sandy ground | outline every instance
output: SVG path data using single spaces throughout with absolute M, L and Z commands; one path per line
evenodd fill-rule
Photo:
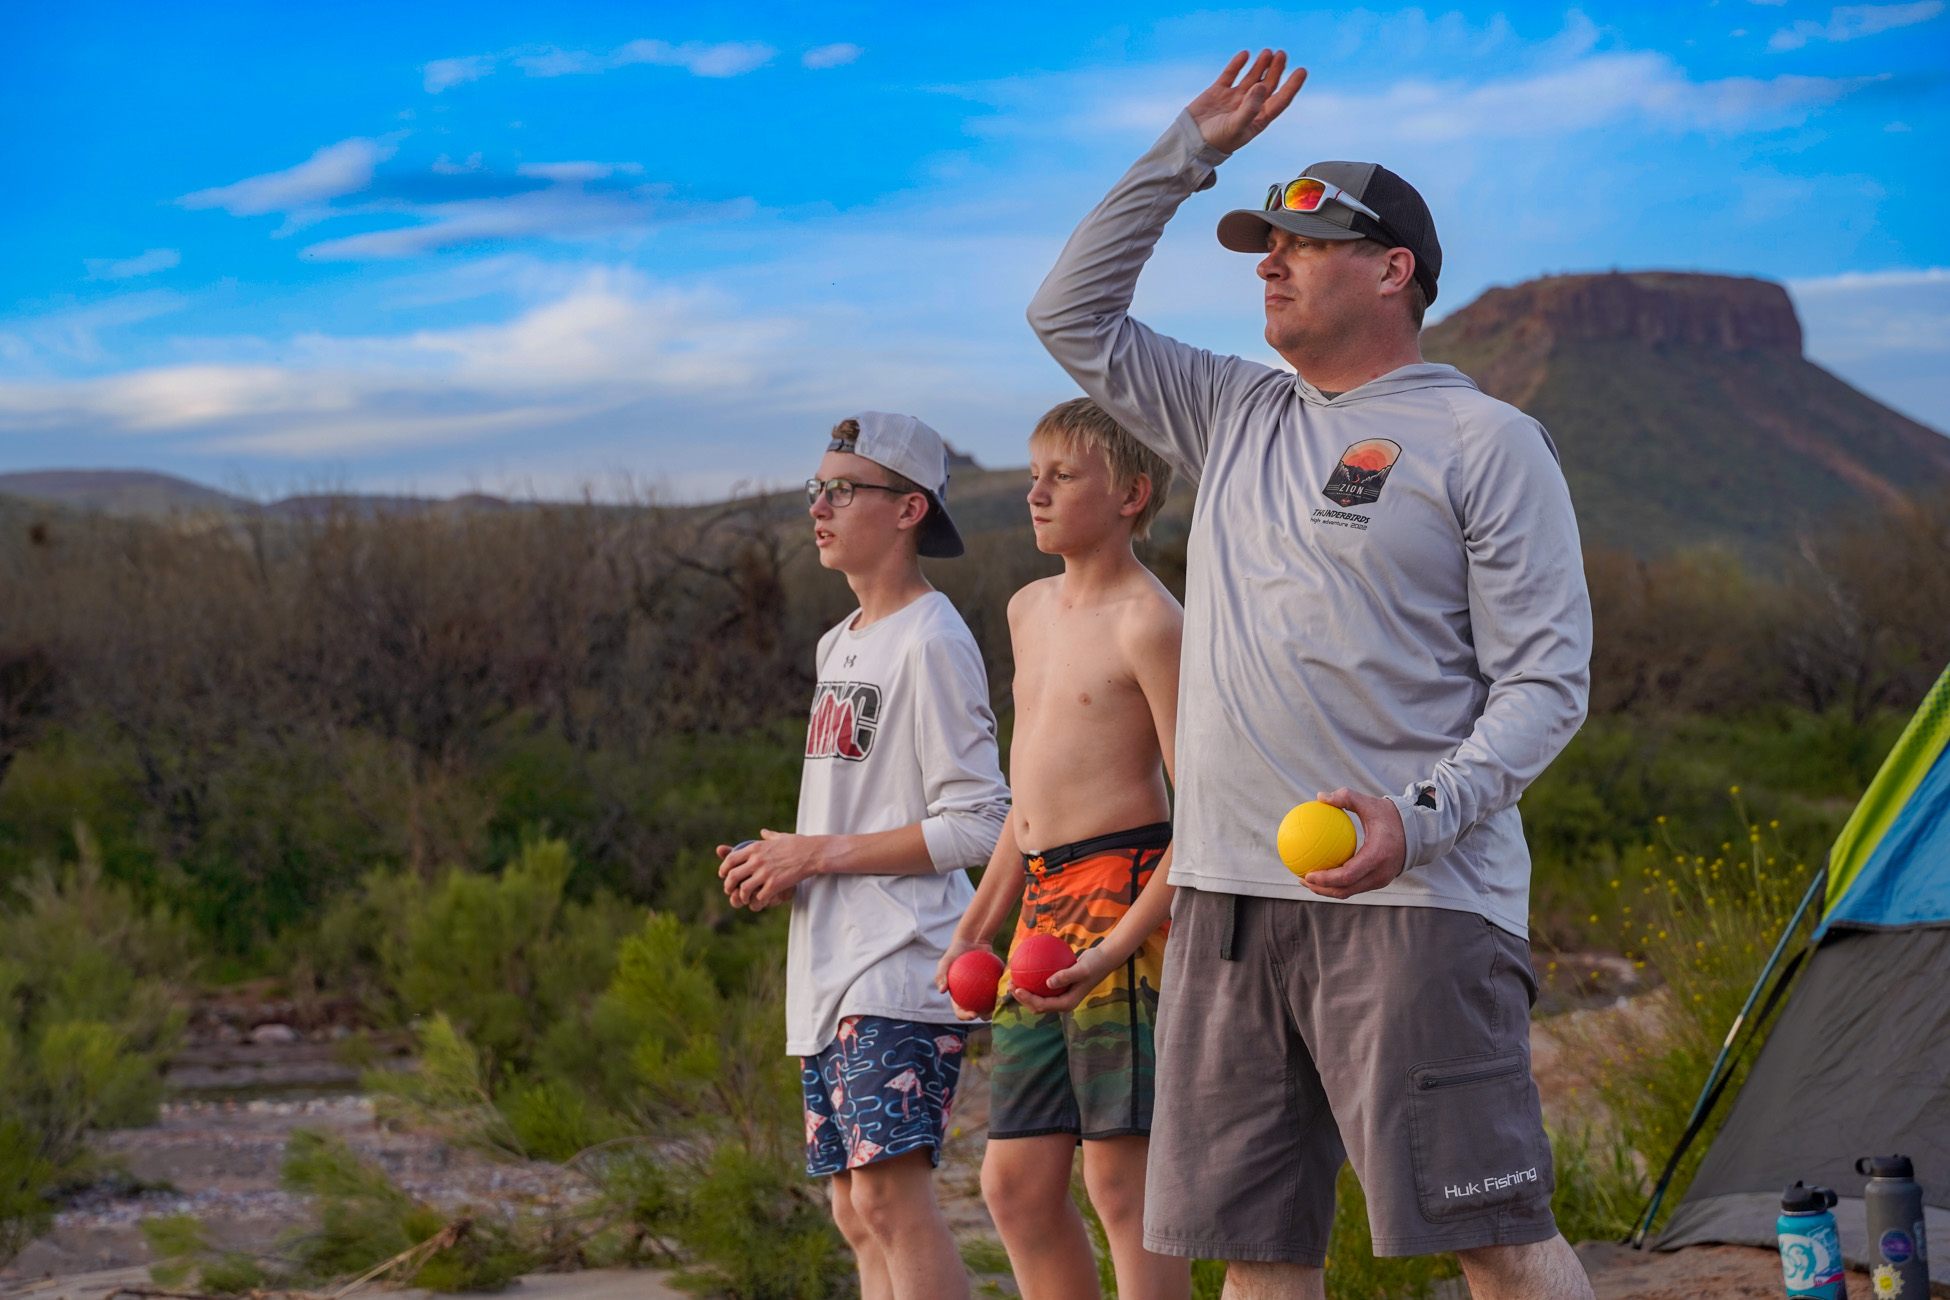
M 166 1105 L 158 1125 L 102 1135 L 99 1147 L 137 1179 L 171 1186 L 130 1195 L 90 1194 L 66 1205 L 53 1230 L 0 1273 L 0 1296 L 14 1300 L 98 1300 L 118 1286 L 146 1284 L 148 1255 L 138 1227 L 143 1217 L 195 1213 L 226 1247 L 263 1247 L 305 1215 L 303 1201 L 277 1189 L 277 1174 L 291 1130 L 303 1127 L 329 1132 L 378 1162 L 409 1192 L 442 1208 L 518 1202 L 537 1208 L 565 1205 L 583 1193 L 577 1180 L 553 1165 L 501 1162 L 449 1146 L 432 1134 L 392 1131 L 375 1124 L 371 1099 L 343 1090 L 334 1095 L 178 1100 Z M 1657 994 L 1625 997 L 1634 984 L 1628 964 L 1588 957 L 1546 973 L 1544 1005 L 1560 1012 L 1533 1025 L 1533 1061 L 1548 1111 L 1558 1123 L 1585 1113 L 1589 1087 L 1578 1065 L 1586 1045 L 1656 1013 Z M 1722 1246 L 1651 1256 L 1600 1242 L 1579 1247 L 1600 1300 L 1677 1300 L 1681 1297 L 1773 1297 L 1782 1294 L 1779 1262 L 1771 1251 Z M 980 1199 L 979 1177 L 989 1108 L 987 1069 L 978 1038 L 966 1067 L 938 1180 L 945 1213 L 961 1242 L 995 1241 L 994 1225 Z M 329 1026 L 308 1030 L 297 1042 L 209 1043 L 181 1071 L 207 1091 L 214 1074 L 330 1089 L 340 1083 L 317 1040 L 332 1032 Z M 589 1270 L 580 1273 L 530 1275 L 511 1294 L 517 1300 L 659 1300 L 680 1295 L 650 1271 Z M 976 1278 L 988 1294 L 1016 1294 L 1006 1273 Z M 1439 1300 L 1467 1294 L 1455 1284 Z M 1852 1293 L 1871 1295 L 1861 1277 Z

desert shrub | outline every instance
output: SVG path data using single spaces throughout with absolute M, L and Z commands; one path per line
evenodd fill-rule
M 667 1238 L 690 1267 L 693 1286 L 746 1300 L 762 1297 L 836 1294 L 851 1271 L 851 1260 L 818 1195 L 799 1167 L 801 1116 L 797 1062 L 779 1049 L 783 980 L 776 950 L 724 983 L 713 969 L 710 932 L 686 926 L 667 914 L 653 916 L 621 946 L 614 978 L 594 1017 L 605 1043 L 629 1066 L 626 1080 L 604 1080 L 618 1113 L 652 1144 L 635 1146 L 624 1159 L 589 1162 L 608 1199 L 644 1237 Z M 663 1172 L 648 1181 L 640 1166 L 652 1159 Z
M 1880 713 L 1860 722 L 1844 713 L 1815 714 L 1774 710 L 1741 718 L 1622 716 L 1593 718 L 1525 795 L 1520 810 L 1533 859 L 1532 902 L 1534 941 L 1542 947 L 1619 946 L 1617 896 L 1609 882 L 1634 871 L 1646 845 L 1664 834 L 1691 843 L 1744 842 L 1751 821 L 1778 822 L 1768 833 L 1780 856 L 1813 861 L 1839 830 L 1848 808 L 1869 782 L 1906 719 L 1900 714 Z M 1743 787 L 1744 810 L 1729 803 L 1725 791 L 1734 783 Z
M 1551 1206 L 1560 1233 L 1570 1242 L 1623 1240 L 1643 1207 L 1645 1180 L 1640 1162 L 1614 1129 L 1586 1127 L 1551 1134 L 1556 1185 Z
M 418 1247 L 429 1248 L 399 1280 L 438 1291 L 499 1290 L 535 1262 L 534 1253 L 521 1244 L 514 1229 L 499 1220 L 467 1211 L 457 1221 L 407 1194 L 378 1167 L 337 1140 L 306 1130 L 295 1130 L 289 1140 L 280 1182 L 286 1190 L 313 1197 L 314 1222 L 293 1232 L 281 1245 L 292 1264 L 291 1280 L 308 1286 L 357 1276 Z M 431 1244 L 445 1232 L 450 1241 L 436 1248 Z
M 497 876 L 450 869 L 433 884 L 412 873 L 376 871 L 322 919 L 304 955 L 306 965 L 328 985 L 360 988 L 379 1015 L 395 1023 L 440 1013 L 485 1057 L 489 1075 L 530 1065 L 542 1036 L 553 1026 L 577 1021 L 608 983 L 620 937 L 635 925 L 642 912 L 603 893 L 579 902 L 566 893 L 574 866 L 567 844 L 557 839 L 532 839 Z
M 1343 1164 L 1337 1180 L 1335 1214 L 1329 1242 L 1325 1277 L 1326 1293 L 1330 1300 L 1422 1300 L 1438 1280 L 1460 1275 L 1453 1253 L 1403 1258 L 1378 1258 L 1374 1255 L 1364 1193 L 1351 1165 Z
M 669 1230 L 693 1265 L 678 1283 L 695 1292 L 752 1300 L 818 1300 L 848 1291 L 853 1261 L 818 1194 L 799 1170 L 773 1152 L 755 1151 L 736 1140 L 715 1145 L 706 1164 L 689 1186 Z
M 98 847 L 85 829 L 76 829 L 77 861 L 61 867 L 45 863 L 0 901 L 0 1263 L 10 1259 L 50 1222 L 54 1187 L 89 1181 L 88 1134 L 97 1127 L 145 1122 L 153 1118 L 161 1090 L 160 1067 L 184 1023 L 173 981 L 189 970 L 187 931 L 165 912 L 140 908 L 127 890 L 104 879 Z
M 1751 821 L 1738 841 L 1725 840 L 1712 850 L 1687 852 L 1670 833 L 1639 849 L 1614 881 L 1613 928 L 1628 952 L 1655 969 L 1665 980 L 1653 1017 L 1594 1028 L 1568 1025 L 1566 1042 L 1597 1063 L 1595 1089 L 1624 1149 L 1656 1176 L 1684 1130 L 1701 1089 L 1731 1025 L 1807 889 L 1813 873 L 1784 849 L 1772 825 Z M 1665 1213 L 1677 1205 L 1723 1118 L 1726 1100 L 1736 1094 L 1758 1048 L 1758 1039 L 1735 1064 L 1723 1100 L 1680 1165 L 1665 1200 Z M 1736 786 L 1729 793 L 1729 804 L 1743 819 L 1749 809 Z
M 139 1227 L 155 1262 L 149 1268 L 151 1279 L 163 1287 L 178 1290 L 188 1287 L 202 1294 L 233 1295 L 264 1288 L 270 1280 L 256 1258 L 247 1252 L 224 1250 L 212 1243 L 204 1224 L 192 1214 L 181 1214 L 143 1219 Z
M 0 1120 L 0 1267 L 4 1267 L 30 1242 L 51 1225 L 54 1213 L 52 1192 L 56 1169 L 41 1153 L 37 1136 L 19 1119 Z
M 579 1252 L 584 1259 L 650 1260 L 684 1266 L 693 1289 L 751 1300 L 761 1297 L 826 1295 L 840 1288 L 852 1264 L 818 1194 L 798 1168 L 800 1110 L 797 1063 L 779 1049 L 782 983 L 775 942 L 763 959 L 738 940 L 655 913 L 618 946 L 609 985 L 586 1014 L 566 1014 L 523 1066 L 493 1073 L 455 1021 L 438 1013 L 418 1024 L 421 1064 L 410 1076 L 371 1079 L 419 1119 L 440 1125 L 457 1140 L 508 1154 L 566 1161 L 592 1179 L 597 1195 L 585 1210 Z
M 97 846 L 84 828 L 76 830 L 77 860 L 61 868 L 45 864 L 15 890 L 11 906 L 0 904 L 0 1085 L 0 1103 L 33 1136 L 38 1156 L 65 1172 L 82 1158 L 86 1134 L 97 1126 L 141 1123 L 153 1118 L 161 1090 L 159 1068 L 184 1023 L 175 982 L 190 969 L 187 931 L 166 912 L 142 909 L 126 889 L 104 880 Z

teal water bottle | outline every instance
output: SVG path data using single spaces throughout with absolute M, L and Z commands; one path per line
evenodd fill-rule
M 1787 1297 L 1817 1297 L 1821 1300 L 1846 1300 L 1847 1290 L 1843 1259 L 1832 1209 L 1838 1201 L 1836 1193 L 1825 1187 L 1807 1187 L 1798 1181 L 1784 1192 L 1777 1230 Z
M 1867 1225 L 1869 1259 L 1876 1295 L 1915 1300 L 1928 1296 L 1930 1289 L 1921 1187 L 1915 1182 L 1913 1164 L 1907 1156 L 1868 1156 L 1856 1161 L 1856 1171 L 1869 1177 L 1864 1192 Z

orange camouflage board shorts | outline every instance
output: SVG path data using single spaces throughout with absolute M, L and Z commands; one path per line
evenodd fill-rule
M 1035 1013 L 1011 998 L 994 1015 L 990 1140 L 1068 1133 L 1089 1139 L 1149 1134 L 1155 1082 L 1154 1026 L 1168 925 L 1163 926 L 1070 1012 Z M 1136 901 L 1171 841 L 1170 823 L 1160 823 L 1023 856 L 1027 882 L 1015 940 L 1037 931 L 1057 935 L 1079 953 L 1101 941 Z

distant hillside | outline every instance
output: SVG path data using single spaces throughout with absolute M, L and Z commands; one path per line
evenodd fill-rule
M 146 515 L 239 510 L 252 506 L 246 500 L 169 474 L 138 470 L 48 470 L 0 474 L 0 493 L 34 500 L 49 501 L 73 507 L 123 515 Z
M 1805 530 L 1819 531 L 1866 511 L 1881 511 L 1918 492 L 1950 486 L 1950 439 L 1883 406 L 1804 358 L 1800 324 L 1784 288 L 1768 281 L 1696 274 L 1645 272 L 1553 277 L 1490 291 L 1423 334 L 1424 356 L 1456 365 L 1491 393 L 1520 407 L 1544 423 L 1558 444 L 1586 540 L 1646 554 L 1709 542 L 1727 542 L 1755 559 L 1777 551 Z
M 280 519 L 298 519 L 322 516 L 337 510 L 359 514 L 388 514 L 440 508 L 468 511 L 512 508 L 508 500 L 474 492 L 451 498 L 372 494 L 304 494 L 268 503 L 255 502 L 166 473 L 136 470 L 50 470 L 0 473 L 0 495 L 125 516 L 151 516 L 218 513 L 239 515 L 260 514 Z
M 1889 409 L 1802 357 L 1801 325 L 1783 287 L 1761 280 L 1683 273 L 1636 273 L 1553 277 L 1490 291 L 1422 335 L 1425 356 L 1456 365 L 1488 391 L 1539 418 L 1558 444 L 1587 542 L 1649 554 L 1702 544 L 1725 543 L 1765 566 L 1804 533 L 1822 533 L 1925 492 L 1950 488 L 1950 438 Z M 364 515 L 435 509 L 469 512 L 511 508 L 496 497 L 302 496 L 262 505 L 169 475 L 139 471 L 58 470 L 0 475 L 0 494 L 123 514 L 224 512 L 294 519 L 347 509 Z M 965 535 L 1012 534 L 1026 523 L 1022 469 L 989 470 L 958 454 L 948 502 Z M 1160 525 L 1160 543 L 1183 533 L 1193 494 L 1180 484 Z M 789 490 L 768 498 L 766 507 L 782 521 L 800 516 L 804 500 Z

